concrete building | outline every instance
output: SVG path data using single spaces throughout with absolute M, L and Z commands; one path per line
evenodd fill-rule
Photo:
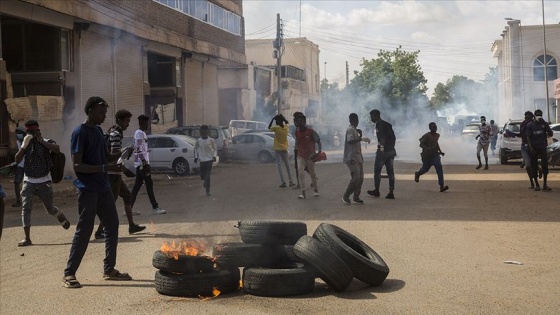
M 289 119 L 295 111 L 304 112 L 308 118 L 308 122 L 312 123 L 321 121 L 321 98 L 320 87 L 319 46 L 303 37 L 301 38 L 289 38 L 283 39 L 284 48 L 281 63 L 281 77 L 282 82 L 280 112 Z M 255 78 L 260 78 L 260 88 L 266 88 L 265 93 L 254 86 L 250 93 L 251 99 L 243 113 L 253 113 L 256 107 L 256 95 L 262 95 L 267 101 L 277 90 L 276 60 L 273 55 L 273 39 L 254 39 L 246 41 L 245 53 L 249 64 L 249 72 Z M 270 86 L 265 85 L 263 80 L 270 76 Z M 252 118 L 244 116 L 245 120 Z
M 523 113 L 528 110 L 542 109 L 546 120 L 550 119 L 553 123 L 558 121 L 558 100 L 554 100 L 554 86 L 553 81 L 559 78 L 560 52 L 560 24 L 546 25 L 546 59 L 544 55 L 543 34 L 543 25 L 522 25 L 520 20 L 508 20 L 504 30 L 501 35 L 502 39 L 494 41 L 491 51 L 494 57 L 498 59 L 499 89 L 499 99 L 498 122 L 503 124 L 509 119 L 523 119 Z M 546 99 L 545 70 L 545 59 L 546 61 L 546 75 L 548 83 L 548 103 Z
M 194 124 L 226 125 L 237 108 L 241 107 L 242 96 L 247 90 L 243 11 L 242 0 L 188 0 L 178 1 L 156 0 L 0 0 L 0 31 L 2 45 L 0 51 L 0 157 L 9 156 L 15 149 L 14 129 L 29 119 L 38 119 L 44 134 L 68 145 L 70 132 L 87 117 L 83 110 L 86 100 L 91 96 L 101 96 L 111 105 L 106 121 L 102 128 L 106 130 L 114 121 L 114 113 L 120 109 L 128 109 L 133 115 L 131 126 L 124 136 L 130 136 L 137 127 L 137 115 L 144 114 L 152 117 L 151 133 L 161 132 L 170 127 Z

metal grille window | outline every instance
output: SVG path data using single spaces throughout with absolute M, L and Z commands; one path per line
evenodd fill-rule
M 544 81 L 545 77 L 544 73 L 545 73 L 544 67 L 545 63 L 545 56 L 541 55 L 536 58 L 533 63 L 533 73 L 534 81 Z M 546 55 L 547 79 L 548 81 L 552 81 L 558 79 L 557 72 L 557 68 L 558 68 L 556 59 L 549 55 Z

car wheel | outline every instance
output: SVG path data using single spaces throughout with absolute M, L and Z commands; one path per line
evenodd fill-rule
M 269 152 L 265 151 L 263 151 L 258 154 L 258 159 L 260 163 L 267 163 L 271 161 L 272 161 L 272 156 Z
M 190 168 L 189 164 L 187 160 L 183 158 L 179 158 L 174 161 L 172 166 L 173 170 L 176 174 L 181 176 L 188 175 L 190 172 Z
M 500 149 L 500 162 L 503 166 L 503 164 L 507 164 L 508 160 L 507 155 L 504 149 Z

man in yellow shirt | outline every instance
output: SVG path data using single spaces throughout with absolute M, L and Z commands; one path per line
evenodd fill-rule
M 282 161 L 284 164 L 288 175 L 289 183 L 289 187 L 293 187 L 297 186 L 293 182 L 292 177 L 289 166 L 288 141 L 288 133 L 289 131 L 288 122 L 283 115 L 279 114 L 272 118 L 268 127 L 270 130 L 274 132 L 274 145 L 273 147 L 276 153 L 276 164 L 279 175 L 281 180 L 281 185 L 278 187 L 283 188 L 287 187 L 284 177 L 282 169 Z M 276 124 L 275 126 L 271 126 L 274 121 Z

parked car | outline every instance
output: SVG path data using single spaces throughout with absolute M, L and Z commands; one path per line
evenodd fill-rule
M 229 130 L 231 135 L 234 136 L 244 133 L 250 130 L 264 130 L 262 129 L 268 130 L 268 124 L 264 122 L 245 120 L 231 120 L 229 124 Z
M 462 141 L 466 142 L 470 142 L 474 141 L 476 137 L 480 132 L 479 128 L 481 125 L 481 123 L 469 123 L 463 127 L 463 129 L 461 133 L 461 137 Z
M 499 146 L 500 150 L 499 152 L 500 164 L 506 164 L 509 159 L 518 159 L 522 158 L 521 151 L 521 145 L 522 141 L 520 131 L 520 126 L 523 121 L 521 120 L 508 120 L 500 132 L 499 142 Z
M 209 137 L 214 138 L 218 151 L 218 155 L 223 162 L 230 158 L 231 136 L 228 127 L 224 126 L 209 126 Z M 197 139 L 200 137 L 200 125 L 191 125 L 189 126 L 174 127 L 169 129 L 164 133 L 169 134 L 176 134 L 185 135 Z
M 560 141 L 557 141 L 553 143 L 549 145 L 548 144 L 547 151 L 548 161 L 549 167 L 551 167 L 560 166 Z
M 148 145 L 150 157 L 150 165 L 152 170 L 161 171 L 172 171 L 179 175 L 186 175 L 198 171 L 199 165 L 194 163 L 194 147 L 196 139 L 184 135 L 164 134 L 153 134 L 148 136 Z M 134 156 L 125 162 L 125 166 L 129 169 L 134 170 Z M 123 144 L 132 143 L 132 138 L 123 138 Z M 219 157 L 214 164 L 216 166 L 219 162 Z
M 553 132 L 552 141 L 552 142 L 556 142 L 556 141 L 560 140 L 560 123 L 556 123 L 558 124 L 551 124 L 550 127 Z M 549 144 L 551 144 L 550 142 Z
M 256 160 L 262 163 L 272 162 L 274 160 L 275 152 L 273 148 L 274 140 L 272 136 L 262 133 L 244 133 L 233 137 L 232 140 L 232 158 L 238 160 Z

